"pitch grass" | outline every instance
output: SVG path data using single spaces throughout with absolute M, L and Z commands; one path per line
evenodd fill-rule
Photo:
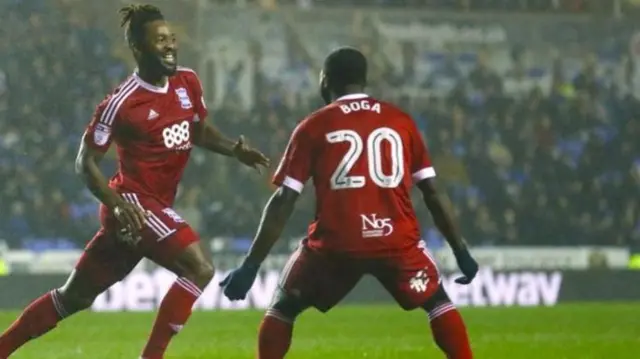
M 610 304 L 566 305 L 550 308 L 478 308 L 461 310 L 468 326 L 477 358 L 498 359 L 564 359 L 623 359 L 640 358 L 640 302 L 633 304 Z M 378 358 L 383 359 L 443 358 L 431 340 L 426 317 L 421 311 L 407 313 L 390 306 L 339 307 L 325 316 L 311 311 L 301 317 L 296 327 L 293 346 L 288 359 L 325 359 Z M 153 313 L 83 313 L 67 320 L 55 331 L 29 344 L 11 359 L 136 359 L 143 345 L 154 317 Z M 186 359 L 213 358 L 230 359 L 253 359 L 257 328 L 263 313 L 256 311 L 196 312 L 187 326 L 171 345 L 167 358 Z M 0 316 L 0 325 L 5 328 L 18 313 L 2 312 Z

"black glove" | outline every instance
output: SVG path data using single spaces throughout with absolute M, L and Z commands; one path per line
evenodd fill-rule
M 224 295 L 231 300 L 244 300 L 254 281 L 257 275 L 259 269 L 259 265 L 252 264 L 245 261 L 240 267 L 230 272 L 224 280 L 219 283 L 219 286 L 223 288 Z
M 469 252 L 467 248 L 454 252 L 458 266 L 464 275 L 454 280 L 456 281 L 454 282 L 465 285 L 470 284 L 475 277 L 478 271 L 479 267 L 477 262 L 473 258 Z

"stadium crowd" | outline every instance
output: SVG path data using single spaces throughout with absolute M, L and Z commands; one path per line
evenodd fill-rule
M 440 11 L 456 11 L 471 12 L 475 11 L 496 13 L 515 12 L 550 13 L 560 14 L 583 13 L 599 14 L 633 10 L 637 11 L 638 0 L 503 0 L 209 0 L 214 3 L 224 4 L 244 4 L 253 2 L 261 5 L 265 8 L 272 8 L 282 5 L 296 5 L 302 8 L 323 7 L 343 7 L 347 6 L 398 8 L 410 7 Z
M 124 65 L 110 56 L 111 45 L 105 33 L 92 27 L 93 20 L 84 13 L 75 11 L 71 3 L 60 1 L 52 2 L 35 0 L 31 1 L 4 1 L 0 3 L 0 64 L 0 204 L 1 214 L 0 237 L 8 240 L 11 246 L 21 246 L 30 238 L 44 238 L 61 246 L 76 246 L 87 237 L 87 228 L 95 228 L 95 204 L 82 189 L 81 182 L 74 178 L 73 161 L 82 129 L 97 103 L 128 71 Z
M 442 186 L 450 192 L 466 239 L 474 245 L 575 244 L 628 244 L 640 242 L 640 205 L 637 196 L 640 179 L 640 109 L 634 88 L 631 63 L 604 77 L 598 70 L 598 63 L 585 59 L 584 69 L 574 78 L 564 78 L 559 58 L 548 89 L 540 89 L 517 67 L 507 73 L 498 71 L 480 54 L 475 68 L 467 73 L 448 61 L 418 85 L 427 92 L 446 93 L 423 100 L 407 97 L 395 97 L 415 118 L 426 137 Z M 73 172 L 73 161 L 80 137 L 96 103 L 130 71 L 126 65 L 112 55 L 109 36 L 92 26 L 93 20 L 60 0 L 55 8 L 47 1 L 5 1 L 0 3 L 0 52 L 0 211 L 0 236 L 12 247 L 44 248 L 81 247 L 96 229 L 97 204 Z M 246 238 L 253 234 L 263 206 L 272 189 L 267 178 L 226 159 L 210 156 L 196 150 L 181 187 L 176 208 L 205 238 L 219 236 Z M 277 162 L 297 121 L 320 105 L 319 99 L 309 100 L 259 71 L 254 76 L 256 104 L 248 111 L 242 105 L 231 75 L 228 94 L 220 106 L 212 110 L 211 119 L 228 134 L 243 134 Z M 372 61 L 373 94 L 383 89 L 403 87 L 409 78 L 393 73 L 383 61 Z M 288 235 L 302 235 L 314 209 L 310 196 L 304 196 L 288 229 Z M 435 237 L 422 205 L 417 205 L 429 240 Z M 113 158 L 105 163 L 105 171 L 115 170 Z M 292 53 L 291 63 L 305 59 Z
M 609 0 L 521 0 L 517 1 L 509 0 L 394 0 L 379 0 L 375 1 L 365 0 L 281 0 L 275 2 L 284 3 L 296 3 L 302 6 L 354 6 L 369 6 L 404 7 L 410 6 L 420 8 L 427 8 L 436 10 L 479 11 L 505 12 L 512 11 L 547 12 L 570 12 L 575 13 L 593 11 L 599 11 L 607 9 L 611 10 L 616 2 Z

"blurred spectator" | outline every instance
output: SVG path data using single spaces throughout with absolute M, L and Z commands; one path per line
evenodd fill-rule
M 596 72 L 597 60 L 594 54 L 589 54 L 586 58 L 582 69 L 573 81 L 573 85 L 576 90 L 581 91 L 585 91 L 592 96 L 597 96 L 598 90 L 600 85 L 598 82 L 598 78 Z
M 482 50 L 478 53 L 477 64 L 476 66 L 469 75 L 469 82 L 473 89 L 481 92 L 483 96 L 488 97 L 497 96 L 501 94 L 503 86 L 502 80 L 494 69 L 491 68 L 489 55 L 487 51 Z
M 463 79 L 463 74 L 457 63 L 455 58 L 456 54 L 451 51 L 448 51 L 443 62 L 430 73 L 426 84 L 427 87 L 439 92 L 449 93 L 461 83 Z

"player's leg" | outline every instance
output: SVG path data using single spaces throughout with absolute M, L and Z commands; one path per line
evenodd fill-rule
M 136 195 L 124 195 L 124 199 L 131 199 L 146 209 L 151 214 L 141 234 L 142 238 L 138 245 L 140 251 L 148 258 L 176 274 L 177 278 L 168 291 L 161 302 L 153 328 L 142 353 L 142 359 L 162 359 L 171 339 L 183 328 L 191 314 L 193 305 L 214 276 L 214 268 L 210 257 L 206 256 L 200 244 L 198 235 L 170 208 L 165 208 L 153 200 L 137 199 Z
M 352 290 L 362 276 L 362 271 L 353 262 L 313 252 L 301 246 L 290 258 L 282 273 L 278 289 L 270 306 L 267 311 L 259 329 L 258 348 L 258 359 L 283 359 L 290 348 L 294 323 L 298 316 L 309 307 L 314 307 L 324 313 L 334 306 Z
M 278 359 L 283 358 L 289 350 L 292 339 L 294 323 L 299 315 L 311 306 L 300 297 L 290 295 L 280 288 L 276 292 L 272 303 L 266 312 L 259 329 L 258 344 L 258 359 Z
M 5 359 L 27 342 L 42 335 L 55 328 L 60 321 L 82 310 L 89 308 L 98 295 L 123 278 L 134 268 L 141 258 L 128 248 L 114 238 L 110 238 L 101 230 L 87 247 L 68 279 L 64 285 L 41 296 L 28 305 L 20 316 L 0 337 L 0 358 Z
M 440 284 L 437 291 L 421 306 L 428 314 L 433 338 L 440 349 L 447 354 L 448 358 L 456 359 L 460 358 L 469 359 L 473 357 L 471 348 L 465 324 L 460 314 L 449 298 L 443 286 Z
M 420 245 L 409 250 L 404 254 L 385 259 L 372 273 L 393 296 L 403 309 L 410 310 L 421 307 L 428 313 L 433 337 L 441 350 L 446 354 L 449 359 L 472 359 L 472 353 L 465 325 L 460 315 L 442 287 L 436 263 L 422 242 Z
M 159 263 L 179 276 L 169 289 L 162 301 L 151 333 L 141 355 L 143 359 L 153 359 L 162 358 L 172 338 L 183 328 L 191 314 L 193 306 L 213 277 L 214 270 L 210 260 L 205 256 L 199 242 L 194 242 L 185 248 L 170 262 L 165 264 Z M 182 235 L 197 238 L 190 227 L 186 227 L 175 234 L 176 238 Z
M 309 265 L 309 254 L 300 246 L 290 257 L 282 272 L 278 287 L 275 293 L 272 302 L 267 310 L 259 328 L 258 341 L 258 359 L 270 359 L 283 358 L 289 350 L 291 344 L 294 324 L 298 316 L 304 311 L 311 306 L 306 299 L 302 297 L 297 286 L 301 276 L 306 276 L 303 272 Z

